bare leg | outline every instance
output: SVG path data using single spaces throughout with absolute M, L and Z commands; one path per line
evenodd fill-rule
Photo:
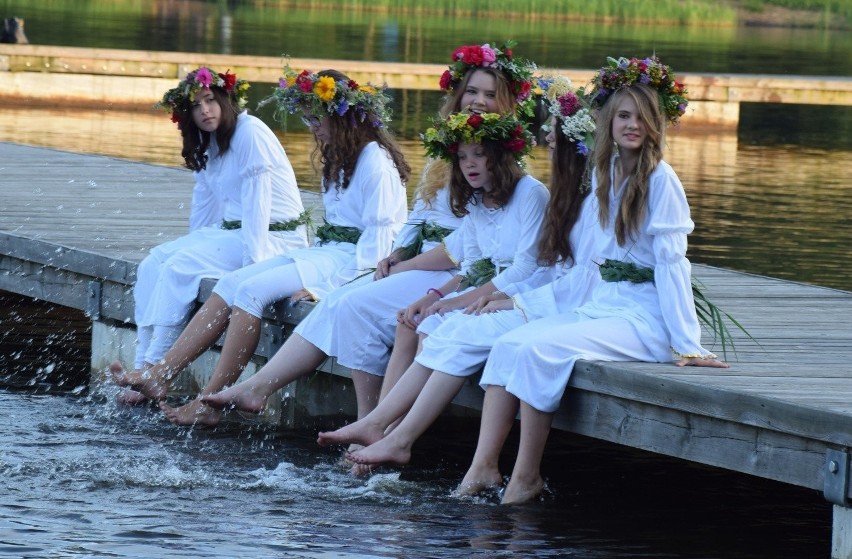
M 474 495 L 488 488 L 502 484 L 502 477 L 499 470 L 499 459 L 501 451 L 511 429 L 518 411 L 519 403 L 518 399 L 501 386 L 489 386 L 486 390 L 483 406 L 479 436 L 475 453 L 471 464 L 464 478 L 455 492 L 456 495 Z
M 381 377 L 357 370 L 352 370 L 352 377 L 356 392 L 357 406 L 357 419 L 361 419 L 374 409 L 378 401 L 379 395 L 382 385 L 383 377 Z M 371 470 L 369 466 L 352 463 L 344 458 L 345 462 L 351 465 L 350 472 L 354 475 L 359 477 L 364 476 L 369 474 Z M 361 449 L 363 445 L 353 444 L 346 451 L 351 453 Z
M 540 470 L 541 462 L 552 422 L 553 414 L 542 412 L 521 401 L 521 433 L 518 454 L 510 481 L 505 491 L 501 504 L 518 504 L 526 502 L 538 496 L 543 489 L 544 483 Z
M 196 313 L 173 346 L 164 357 L 162 361 L 140 371 L 136 370 L 128 372 L 111 368 L 112 377 L 117 385 L 128 387 L 151 399 L 158 400 L 165 397 L 171 380 L 182 370 L 213 345 L 227 326 L 230 313 L 230 309 L 222 298 L 214 293 Z
M 414 442 L 428 429 L 463 386 L 465 378 L 435 371 L 429 378 L 410 410 L 395 429 L 382 439 L 350 455 L 352 462 L 367 464 L 377 464 L 389 462 L 404 464 L 409 462 L 411 448 Z M 394 396 L 395 388 L 385 401 L 390 401 Z M 404 377 L 397 386 L 403 386 Z M 416 362 L 413 366 L 423 367 Z
M 318 348 L 297 334 L 293 334 L 259 372 L 240 384 L 231 387 L 221 392 L 200 397 L 202 402 L 217 409 L 233 408 L 256 413 L 262 411 L 268 397 L 282 387 L 297 379 L 314 371 L 327 356 Z
M 395 335 L 394 344 L 385 374 L 384 380 L 381 389 L 381 393 L 379 397 L 379 401 L 385 398 L 390 391 L 410 366 L 413 362 L 419 348 L 420 339 L 415 331 L 403 324 L 398 324 Z
M 321 432 L 318 437 L 318 444 L 325 446 L 336 444 L 356 443 L 366 445 L 372 444 L 382 438 L 387 427 L 409 410 L 417 398 L 430 376 L 433 372 L 415 361 L 399 381 L 383 400 L 365 417 L 351 424 L 331 432 Z
M 370 374 L 362 371 L 352 370 L 352 378 L 356 393 L 357 409 L 357 418 L 362 419 L 372 411 L 376 406 L 378 402 L 381 389 L 383 385 L 383 377 Z

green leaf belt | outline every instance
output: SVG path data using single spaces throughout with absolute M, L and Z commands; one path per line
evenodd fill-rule
M 443 227 L 435 223 L 428 223 L 424 221 L 416 225 L 417 232 L 414 240 L 409 244 L 399 249 L 399 257 L 400 261 L 408 260 L 419 254 L 422 250 L 423 245 L 425 241 L 434 242 L 441 242 L 448 235 L 454 231 L 450 228 Z
M 475 261 L 468 269 L 467 274 L 463 275 L 458 290 L 464 289 L 468 287 L 478 287 L 486 283 L 494 278 L 497 272 L 496 267 L 489 257 Z
M 309 225 L 311 221 L 311 213 L 307 210 L 300 214 L 297 218 L 283 222 L 271 223 L 268 228 L 269 231 L 277 232 L 278 231 L 293 231 L 302 225 Z M 221 226 L 222 229 L 227 230 L 233 230 L 240 229 L 242 225 L 241 220 L 223 220 Z
M 629 281 L 632 283 L 638 283 L 653 282 L 654 278 L 654 272 L 653 268 L 645 267 L 640 267 L 630 262 L 618 261 L 606 259 L 603 264 L 599 265 L 601 277 L 605 282 L 614 282 Z
M 334 242 L 357 243 L 362 233 L 358 228 L 334 225 L 326 222 L 321 226 L 316 229 L 315 233 L 320 245 L 330 242 Z
M 730 322 L 752 340 L 757 342 L 746 329 L 735 319 L 706 298 L 699 288 L 700 282 L 694 278 L 690 280 L 697 317 L 701 323 L 714 334 L 714 343 L 717 339 L 722 345 L 723 354 L 727 360 L 727 346 L 735 347 L 730 333 L 724 319 Z M 599 267 L 602 279 L 607 282 L 613 282 L 628 281 L 634 283 L 654 282 L 654 269 L 646 267 L 639 267 L 632 263 L 606 259 Z

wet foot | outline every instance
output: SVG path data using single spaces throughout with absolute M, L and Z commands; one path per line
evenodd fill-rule
M 145 397 L 154 400 L 159 400 L 165 397 L 167 393 L 168 387 L 166 382 L 151 373 L 151 369 L 139 370 L 135 370 L 127 372 L 119 361 L 114 361 L 109 368 L 110 375 L 116 385 L 128 388 L 141 394 Z
M 383 438 L 384 434 L 384 429 L 377 425 L 369 423 L 363 419 L 334 431 L 326 432 L 320 432 L 318 436 L 317 443 L 321 446 L 325 446 L 351 444 L 356 444 L 367 446 L 374 444 Z
M 220 422 L 222 415 L 221 411 L 210 407 L 206 405 L 198 399 L 197 399 L 185 405 L 175 408 L 168 405 L 164 402 L 160 402 L 159 406 L 169 421 L 177 425 L 184 426 L 206 426 L 210 427 L 215 426 Z
M 148 398 L 143 394 L 134 390 L 126 389 L 116 395 L 116 401 L 120 404 L 134 406 L 144 404 L 148 402 Z
M 505 505 L 513 505 L 526 503 L 538 497 L 544 491 L 544 481 L 540 476 L 533 480 L 527 481 L 520 480 L 513 476 L 506 488 L 501 503 Z
M 462 481 L 453 493 L 454 496 L 473 496 L 493 488 L 498 487 L 502 484 L 502 477 L 496 468 L 475 468 L 472 466 L 468 471 Z
M 261 413 L 265 408 L 267 401 L 267 396 L 258 393 L 246 386 L 236 385 L 215 394 L 203 396 L 199 399 L 202 403 L 218 410 L 229 409 L 234 409 L 255 414 Z
M 405 465 L 410 461 L 410 447 L 400 445 L 396 444 L 388 437 L 353 453 L 347 453 L 347 458 L 356 464 L 375 465 L 390 463 Z

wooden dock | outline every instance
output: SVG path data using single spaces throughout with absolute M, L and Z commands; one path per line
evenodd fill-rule
M 739 335 L 731 369 L 680 368 L 667 364 L 582 362 L 578 364 L 555 424 L 557 428 L 621 444 L 817 490 L 834 504 L 833 557 L 852 557 L 852 520 L 849 455 L 852 444 L 852 293 L 695 265 L 694 273 L 706 286 L 706 294 L 724 309 L 732 311 L 758 341 L 759 345 Z M 192 178 L 186 170 L 0 143 L 0 289 L 87 311 L 107 337 L 117 338 L 123 330 L 132 336 L 132 285 L 136 266 L 149 248 L 185 232 Z M 288 325 L 311 308 L 307 304 L 292 311 L 277 310 L 265 324 L 271 329 L 259 351 L 259 364 L 279 346 Z M 93 369 L 97 372 L 123 349 L 102 342 L 93 349 Z M 457 397 L 456 404 L 479 410 L 483 393 L 472 383 Z M 337 375 L 345 377 L 348 372 L 329 362 L 324 369 Z
M 436 90 L 438 78 L 447 65 L 433 64 L 294 58 L 172 52 L 140 51 L 37 45 L 0 44 L 0 71 L 4 85 L 0 98 L 22 101 L 105 106 L 132 105 L 148 107 L 189 71 L 201 65 L 209 65 L 217 69 L 229 69 L 252 83 L 277 83 L 287 61 L 294 68 L 324 69 L 337 68 L 359 82 L 386 83 L 391 88 L 409 90 Z M 737 126 L 741 103 L 783 103 L 852 106 L 852 78 L 824 76 L 721 75 L 692 73 L 678 73 L 689 91 L 690 105 L 683 122 L 725 126 Z M 576 86 L 588 84 L 595 69 L 540 68 L 542 74 L 559 74 L 570 78 Z

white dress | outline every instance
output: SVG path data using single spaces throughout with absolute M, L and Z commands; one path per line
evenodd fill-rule
M 464 244 L 461 274 L 466 274 L 473 263 L 484 258 L 490 259 L 497 269 L 497 275 L 491 280 L 497 290 L 504 290 L 511 284 L 525 280 L 535 273 L 539 267 L 537 263 L 537 251 L 538 237 L 545 213 L 549 195 L 547 188 L 535 178 L 525 174 L 518 182 L 514 192 L 507 204 L 499 208 L 489 208 L 481 203 L 468 205 L 470 213 L 464 217 L 461 229 Z M 434 314 L 424 319 L 418 326 L 418 333 L 430 334 L 439 324 L 461 310 L 442 315 Z M 445 297 L 455 297 L 461 293 L 452 293 Z
M 575 263 L 561 263 L 540 269 L 526 280 L 510 285 L 504 290 L 515 302 L 514 309 L 478 315 L 453 313 L 437 327 L 423 341 L 422 350 L 415 360 L 427 368 L 454 376 L 469 376 L 479 371 L 485 362 L 494 343 L 500 336 L 531 321 L 544 317 L 567 312 L 574 309 L 585 301 L 600 278 L 598 266 L 594 262 L 594 230 L 597 226 L 597 208 L 593 195 L 588 195 L 583 203 L 580 215 L 569 236 Z
M 294 231 L 268 231 L 270 224 L 296 219 L 304 210 L 293 169 L 277 137 L 262 121 L 244 112 L 237 117 L 236 128 L 228 151 L 220 157 L 215 137 L 211 138 L 206 169 L 194 174 L 196 182 L 193 190 L 189 234 L 153 248 L 137 269 L 137 279 L 134 286 L 135 316 L 139 337 L 135 367 L 141 367 L 144 362 L 155 363 L 161 359 L 185 326 L 197 295 L 200 282 L 205 278 L 218 278 L 226 273 L 252 263 L 262 261 L 287 251 L 307 246 L 306 228 L 302 225 Z M 223 231 L 222 220 L 241 220 L 242 228 Z
M 396 312 L 418 299 L 431 287 L 438 287 L 449 281 L 457 272 L 457 268 L 439 271 L 413 270 L 394 274 L 375 282 L 372 273 L 334 291 L 317 305 L 296 327 L 294 331 L 328 355 L 335 356 L 341 365 L 379 376 L 384 375 L 394 341 L 396 325 Z M 416 223 L 433 223 L 449 229 L 457 229 L 463 219 L 454 215 L 450 206 L 449 188 L 445 187 L 438 191 L 434 200 L 429 205 L 418 197 L 406 225 L 395 240 L 394 249 L 410 244 L 417 232 Z M 439 243 L 424 241 L 421 253 L 436 247 Z M 447 237 L 447 246 L 460 248 L 461 242 L 454 242 Z M 450 235 L 455 239 L 460 236 L 457 231 Z
M 240 308 L 259 318 L 267 306 L 289 296 L 299 288 L 305 288 L 318 300 L 324 299 L 332 290 L 374 269 L 378 261 L 389 254 L 395 237 L 405 223 L 407 206 L 405 188 L 391 157 L 377 142 L 371 142 L 363 148 L 347 188 L 339 191 L 334 184 L 327 185 L 323 193 L 325 220 L 332 225 L 357 228 L 362 232 L 357 243 L 331 241 L 321 245 L 318 238 L 313 246 L 288 252 L 284 255 L 226 274 L 213 289 L 228 305 Z
M 686 257 L 687 236 L 694 228 L 683 187 L 668 163 L 660 162 L 650 178 L 646 215 L 635 238 L 622 247 L 617 244 L 614 233 L 614 218 L 624 186 L 611 190 L 610 224 L 595 229 L 595 250 L 601 263 L 606 258 L 654 269 L 654 281 L 642 283 L 600 281 L 595 287 L 589 300 L 574 311 L 537 320 L 511 331 L 497 340 L 488 359 L 481 381 L 482 386 L 500 385 L 523 401 L 542 412 L 551 413 L 557 409 L 577 359 L 660 362 L 671 361 L 673 351 L 685 356 L 706 356 L 711 354 L 700 345 L 701 330 L 695 311 L 691 287 L 691 266 Z

